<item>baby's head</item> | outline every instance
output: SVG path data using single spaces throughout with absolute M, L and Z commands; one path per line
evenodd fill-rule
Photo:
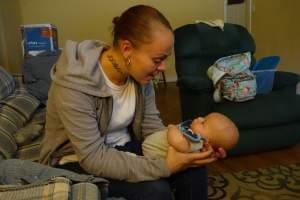
M 206 137 L 211 145 L 215 148 L 221 147 L 225 149 L 226 150 L 232 149 L 237 143 L 239 138 L 239 132 L 237 128 L 233 122 L 227 117 L 224 115 L 220 113 L 211 113 L 209 114 L 203 118 L 201 117 L 194 119 L 191 125 L 191 128 L 193 132 L 199 132 L 202 136 Z

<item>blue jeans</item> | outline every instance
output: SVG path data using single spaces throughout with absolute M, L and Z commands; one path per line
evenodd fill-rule
M 134 183 L 123 181 L 109 179 L 108 193 L 108 197 L 123 197 L 129 200 L 172 200 L 174 196 L 176 200 L 206 200 L 208 195 L 208 190 L 207 167 L 194 167 L 196 168 L 191 168 L 173 175 L 165 179 L 161 179 L 153 181 L 149 181 Z M 135 142 L 130 142 L 125 145 L 121 147 L 117 147 L 115 148 L 121 151 L 127 151 L 141 155 L 141 147 Z M 56 166 L 66 169 L 74 171 L 78 173 L 86 173 L 80 166 L 78 163 L 70 163 L 60 166 Z
M 174 196 L 176 200 L 203 200 L 207 199 L 207 191 L 208 187 L 207 182 L 207 171 L 205 167 L 200 168 L 192 168 L 174 175 L 167 179 L 162 179 L 154 181 L 150 181 L 137 183 L 130 183 L 123 181 L 110 181 L 109 188 L 109 196 L 120 196 L 124 197 L 128 200 L 173 200 L 172 196 Z
M 206 167 L 200 167 L 196 168 L 191 168 L 184 171 L 176 174 L 166 179 L 161 179 L 153 181 L 148 181 L 136 183 L 132 183 L 128 182 L 109 179 L 108 193 L 108 197 L 123 197 L 129 200 L 172 200 L 174 195 L 176 200 L 203 200 L 207 199 L 208 193 L 207 171 Z M 80 166 L 78 163 L 69 163 L 58 167 L 74 171 L 78 173 L 86 173 Z

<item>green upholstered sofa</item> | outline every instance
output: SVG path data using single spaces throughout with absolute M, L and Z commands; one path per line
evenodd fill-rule
M 233 24 L 225 23 L 224 30 L 201 23 L 197 24 L 188 24 L 178 28 L 175 31 L 175 52 L 176 70 L 178 78 L 177 86 L 179 87 L 182 113 L 182 120 L 191 119 L 197 116 L 203 116 L 211 112 L 219 112 L 224 114 L 233 120 L 239 129 L 240 133 L 240 139 L 238 145 L 232 150 L 228 152 L 230 156 L 273 150 L 290 146 L 299 143 L 300 139 L 300 95 L 296 95 L 296 85 L 299 80 L 299 75 L 294 73 L 277 71 L 275 74 L 274 82 L 272 91 L 267 94 L 259 94 L 252 100 L 240 103 L 226 101 L 221 103 L 214 103 L 213 96 L 214 86 L 207 76 L 206 70 L 219 58 L 226 56 L 249 51 L 252 53 L 251 66 L 255 65 L 255 42 L 245 27 Z

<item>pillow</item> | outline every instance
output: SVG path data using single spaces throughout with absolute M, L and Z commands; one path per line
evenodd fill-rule
M 253 66 L 252 71 L 254 74 L 256 78 L 257 84 L 257 93 L 260 94 L 266 94 L 272 91 L 273 86 L 273 82 L 274 78 L 275 70 L 277 66 L 280 61 L 280 57 L 278 56 L 267 56 L 269 57 L 265 57 L 257 61 L 255 65 Z
M 24 118 L 15 110 L 12 108 L 8 106 L 4 106 L 0 108 L 0 151 L 3 156 L 7 159 L 13 157 L 17 149 L 17 145 L 13 136 L 16 131 L 23 126 L 23 122 Z
M 40 124 L 30 123 L 25 126 L 19 129 L 14 136 L 16 143 L 18 146 L 22 146 L 30 144 L 32 141 L 41 135 L 43 129 L 43 125 Z
M 4 68 L 0 66 L 0 100 L 4 99 L 5 98 L 10 94 L 11 94 L 15 87 L 15 83 L 14 79 Z
M 5 105 L 10 107 L 17 111 L 18 113 L 22 118 L 23 124 L 25 124 L 30 119 L 32 115 L 39 105 L 40 101 L 28 92 L 24 86 L 19 83 L 16 83 L 16 88 L 14 92 L 6 98 L 0 101 L 0 107 Z
M 28 122 L 32 115 L 39 105 L 39 101 L 34 97 L 27 92 L 26 89 L 17 83 L 17 87 L 13 93 L 6 98 L 0 101 L 0 153 L 2 153 L 5 158 L 11 158 L 15 153 L 17 149 L 17 145 L 14 136 L 14 134 Z
M 56 62 L 57 61 L 60 54 L 60 50 L 55 52 L 48 52 L 42 53 L 36 56 L 29 56 L 25 57 L 23 65 L 24 82 L 29 93 L 36 97 L 38 99 L 45 104 L 48 97 L 48 91 L 51 83 L 50 72 L 52 67 Z

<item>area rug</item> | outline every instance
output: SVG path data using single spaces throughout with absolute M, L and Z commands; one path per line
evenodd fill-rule
M 225 173 L 221 175 L 213 176 L 209 176 L 209 200 L 216 200 L 226 199 L 239 200 L 300 200 L 300 162 L 295 164 L 285 165 L 280 165 L 272 167 L 266 168 L 261 168 L 256 170 L 235 172 L 236 173 Z

